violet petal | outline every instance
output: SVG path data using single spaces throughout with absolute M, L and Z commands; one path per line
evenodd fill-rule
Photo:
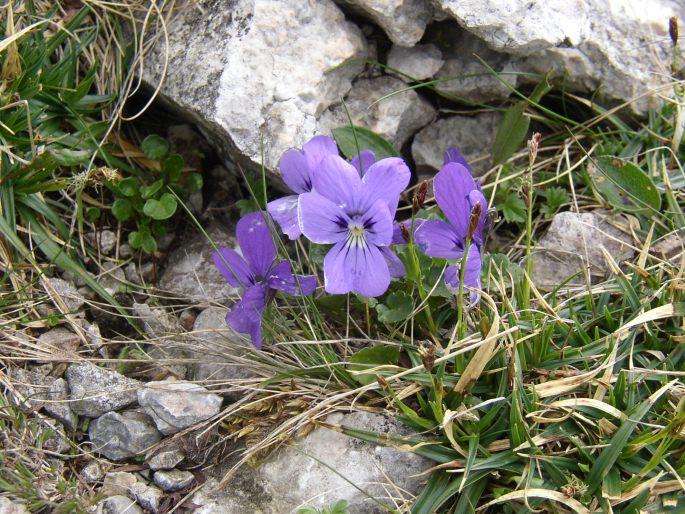
M 313 183 L 315 192 L 327 198 L 345 210 L 357 210 L 360 197 L 361 181 L 359 174 L 352 165 L 340 157 L 330 155 L 323 158 L 316 172 L 313 177 Z
M 394 218 L 399 201 L 400 194 L 405 190 L 411 178 L 411 173 L 406 164 L 401 158 L 392 157 L 380 160 L 374 163 L 366 172 L 362 180 L 364 185 L 364 194 L 367 205 L 371 204 L 379 199 L 383 199 L 389 207 L 391 218 Z
M 360 216 L 359 222 L 364 228 L 366 241 L 377 246 L 383 246 L 390 245 L 392 240 L 393 228 L 392 218 L 387 205 L 383 200 L 378 200 L 369 207 L 364 214 Z
M 325 290 L 332 294 L 341 294 L 353 291 L 367 297 L 374 297 L 382 295 L 387 289 L 390 283 L 390 273 L 384 257 L 379 248 L 372 244 L 357 244 L 353 245 L 340 242 L 331 249 L 324 259 Z
M 279 163 L 279 167 L 281 175 L 284 181 L 292 191 L 299 194 L 310 191 L 312 186 L 311 182 L 310 169 L 308 162 L 304 154 L 298 150 L 294 149 L 289 149 L 282 156 Z
M 264 284 L 258 284 L 247 288 L 244 293 L 242 299 L 235 304 L 226 316 L 226 322 L 230 326 L 237 332 L 250 335 L 252 342 L 258 349 L 261 348 L 261 317 L 265 309 L 267 286 Z
M 427 256 L 449 259 L 455 259 L 460 258 L 463 253 L 464 240 L 456 232 L 453 226 L 441 220 L 428 220 L 423 223 L 420 228 L 416 230 L 414 237 L 415 242 Z
M 276 248 L 272 238 L 271 231 L 267 219 L 268 214 L 262 211 L 250 213 L 242 217 L 238 222 L 236 228 L 236 236 L 242 252 L 243 256 L 248 264 L 254 276 L 264 277 L 270 268 L 276 255 Z
M 379 247 L 379 249 L 383 255 L 388 266 L 389 271 L 391 278 L 399 278 L 403 277 L 406 273 L 406 268 L 401 260 L 390 247 Z
M 364 175 L 371 165 L 373 165 L 376 161 L 375 153 L 372 150 L 364 149 L 349 162 L 360 174 L 360 176 L 364 176 Z
M 272 218 L 277 222 L 283 232 L 292 240 L 297 239 L 301 234 L 298 221 L 297 214 L 298 195 L 291 195 L 271 201 L 267 205 L 267 209 Z
M 299 296 L 303 295 L 307 296 L 312 294 L 316 287 L 316 277 L 312 276 L 293 275 L 290 261 L 282 261 L 275 266 L 271 271 L 267 280 L 267 283 L 270 288 L 282 291 L 295 296 Z
M 298 203 L 298 217 L 301 232 L 313 242 L 321 244 L 335 243 L 344 239 L 348 231 L 349 218 L 342 208 L 320 194 L 312 192 L 300 195 Z
M 452 224 L 462 240 L 466 238 L 470 215 L 470 207 L 468 201 L 468 196 L 471 191 L 476 189 L 475 183 L 471 175 L 465 167 L 456 163 L 447 163 L 436 176 L 434 180 L 434 188 L 436 201 L 444 213 L 450 223 Z
M 232 249 L 222 247 L 211 256 L 215 265 L 229 284 L 234 287 L 247 287 L 255 283 L 253 275 L 244 259 L 236 251 Z

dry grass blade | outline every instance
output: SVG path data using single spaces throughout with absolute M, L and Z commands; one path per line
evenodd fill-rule
M 505 494 L 497 498 L 478 508 L 477 510 L 480 511 L 494 505 L 517 500 L 527 501 L 530 498 L 540 498 L 563 504 L 578 514 L 591 514 L 591 511 L 578 501 L 573 498 L 569 497 L 562 493 L 557 491 L 545 489 L 532 488 L 530 489 L 520 490 Z

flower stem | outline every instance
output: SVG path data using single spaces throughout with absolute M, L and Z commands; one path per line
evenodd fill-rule
M 412 219 L 409 234 L 408 248 L 411 266 L 410 275 L 415 277 L 420 299 L 424 302 L 425 307 L 423 311 L 430 333 L 435 337 L 437 337 L 437 327 L 434 321 L 430 307 L 426 300 L 427 294 L 423 286 L 422 275 L 419 261 L 414 242 L 414 230 L 415 218 L 412 213 Z
M 466 270 L 468 256 L 471 245 L 471 238 L 467 237 L 465 241 L 464 252 L 461 261 L 459 273 L 459 287 L 457 301 L 457 313 L 458 341 L 466 337 L 466 324 L 464 318 L 464 312 L 465 308 L 464 301 L 464 285 Z M 456 368 L 459 373 L 463 372 L 463 368 L 464 364 L 463 359 L 463 355 L 458 355 L 456 362 Z

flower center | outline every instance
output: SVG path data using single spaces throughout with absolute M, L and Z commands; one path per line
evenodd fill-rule
M 365 230 L 363 224 L 355 221 L 348 225 L 348 245 L 352 247 L 365 246 Z

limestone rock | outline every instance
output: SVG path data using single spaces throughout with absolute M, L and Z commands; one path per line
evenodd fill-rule
M 407 86 L 404 82 L 396 78 L 388 76 L 357 80 L 345 100 L 349 112 L 354 124 L 368 128 L 389 140 L 399 150 L 413 133 L 433 120 L 435 116 L 435 110 L 429 103 L 412 90 L 403 91 Z M 320 125 L 325 134 L 337 127 L 349 125 L 349 121 L 343 107 L 337 105 L 322 116 Z M 402 91 L 378 102 L 374 103 L 383 97 L 397 91 Z
M 569 277 L 579 272 L 581 273 L 566 284 L 573 286 L 581 286 L 586 284 L 583 270 L 587 268 L 592 282 L 604 278 L 610 270 L 600 248 L 604 247 L 616 262 L 629 258 L 635 253 L 628 245 L 632 240 L 629 235 L 610 222 L 620 221 L 619 217 L 611 218 L 603 214 L 563 212 L 555 215 L 547 232 L 536 245 L 533 255 L 533 281 L 538 288 L 549 289 L 557 287 Z
M 417 170 L 420 174 L 428 172 L 433 173 L 443 167 L 444 153 L 448 147 L 457 147 L 464 155 L 473 169 L 474 175 L 478 176 L 485 172 L 490 166 L 489 154 L 502 118 L 500 114 L 491 112 L 468 116 L 457 115 L 441 119 L 424 128 L 415 136 L 412 146 L 412 154 Z
M 41 353 L 45 355 L 46 359 L 36 359 L 36 362 L 44 363 L 54 361 L 72 360 L 75 356 L 75 352 L 79 347 L 81 343 L 80 337 L 69 330 L 62 328 L 55 328 L 41 334 L 37 339 L 36 344 L 39 348 Z
M 159 488 L 152 485 L 149 485 L 141 481 L 134 483 L 129 490 L 129 495 L 133 497 L 140 506 L 153 514 L 157 514 L 163 497 L 163 492 Z
M 391 41 L 397 45 L 412 47 L 422 38 L 427 25 L 432 19 L 432 8 L 429 0 L 336 0 L 339 4 L 350 7 L 355 11 L 369 18 L 384 30 Z
M 154 421 L 159 431 L 166 435 L 172 434 L 201 422 L 214 416 L 221 410 L 222 398 L 218 395 L 210 392 L 205 388 L 198 385 L 185 382 L 162 381 L 160 382 L 149 382 L 142 388 L 138 390 L 138 401 L 145 411 Z
M 71 408 L 76 414 L 96 418 L 109 411 L 121 409 L 136 402 L 136 390 L 139 386 L 139 381 L 127 378 L 120 374 L 94 365 L 88 362 L 78 364 L 73 364 L 68 368 L 65 374 L 70 390 Z
M 81 295 L 73 284 L 65 280 L 58 278 L 49 278 L 50 286 L 65 303 L 67 308 L 70 313 L 74 313 L 78 311 L 85 302 L 85 298 Z
M 4 497 L 0 497 L 0 514 L 30 514 L 29 510 L 26 508 L 23 504 L 11 501 L 9 498 Z
M 143 510 L 132 500 L 124 496 L 112 496 L 98 502 L 95 512 L 97 514 L 143 514 Z
M 232 0 L 228 3 L 211 0 L 200 0 L 182 12 L 169 26 L 169 48 L 161 43 L 146 57 L 144 79 L 153 86 L 160 82 L 165 53 L 168 52 L 169 64 L 161 91 L 164 97 L 177 106 L 190 112 L 204 134 L 227 155 L 233 155 L 256 168 L 261 162 L 264 149 L 266 168 L 274 169 L 282 153 L 288 148 L 300 146 L 317 133 L 317 118 L 328 106 L 339 101 L 350 88 L 351 80 L 361 71 L 361 65 L 339 66 L 350 60 L 365 56 L 365 43 L 358 28 L 346 20 L 343 14 L 331 0 Z
M 185 457 L 183 453 L 179 448 L 173 447 L 163 449 L 145 461 L 146 463 L 152 471 L 165 470 L 169 470 L 175 468 Z
M 101 465 L 97 460 L 91 461 L 82 468 L 79 474 L 84 479 L 86 483 L 91 484 L 98 482 L 106 475 Z
M 194 480 L 194 476 L 190 471 L 172 470 L 167 471 L 158 471 L 154 473 L 153 478 L 156 484 L 160 486 L 165 492 L 172 492 L 184 489 L 192 484 Z
M 145 414 L 137 411 L 125 411 L 121 413 L 109 412 L 92 421 L 89 427 L 89 436 L 95 450 L 113 460 L 120 460 L 135 456 L 159 441 L 161 436 L 156 429 L 151 418 Z
M 667 32 L 669 16 L 678 15 L 681 19 L 685 14 L 685 4 L 674 0 L 656 0 L 649 3 L 649 9 L 640 0 L 625 0 L 614 2 L 599 0 L 552 0 L 544 2 L 512 2 L 508 0 L 492 0 L 485 9 L 479 0 L 433 0 L 437 9 L 454 19 L 464 28 L 484 40 L 486 44 L 495 50 L 513 54 L 526 61 L 521 63 L 522 70 L 543 74 L 551 71 L 553 77 L 562 78 L 567 89 L 590 91 L 600 88 L 600 92 L 610 100 L 627 101 L 668 82 L 671 78 L 668 70 L 670 43 Z M 632 107 L 639 111 L 644 110 L 648 100 L 644 98 Z
M 59 422 L 51 419 L 46 419 L 45 422 L 51 433 L 49 437 L 43 442 L 43 448 L 48 451 L 55 453 L 59 457 L 66 455 L 71 447 L 63 427 Z
M 443 65 L 444 61 L 440 49 L 436 46 L 432 44 L 421 44 L 410 48 L 395 45 L 389 50 L 387 61 L 387 65 L 403 74 L 400 78 L 405 81 L 409 80 L 406 75 L 416 80 L 425 80 L 433 77 Z
M 210 482 L 192 498 L 193 504 L 200 505 L 195 514 L 236 514 L 246 512 L 261 512 L 265 514 L 278 514 L 292 511 L 304 504 L 319 508 L 340 499 L 348 500 L 350 514 L 383 513 L 397 508 L 406 499 L 419 492 L 421 485 L 428 478 L 417 476 L 428 469 L 433 463 L 412 453 L 406 453 L 394 448 L 374 445 L 322 427 L 315 430 L 297 443 L 297 448 L 285 447 L 274 455 L 256 471 L 245 473 L 229 482 L 223 492 L 212 487 L 214 483 Z M 326 421 L 384 434 L 405 435 L 409 432 L 388 415 L 359 412 L 345 415 L 333 414 Z M 389 508 L 383 509 L 365 494 L 349 483 L 351 482 Z
M 167 266 L 160 279 L 159 286 L 165 294 L 174 298 L 191 300 L 197 304 L 206 304 L 210 302 L 221 302 L 237 295 L 238 290 L 229 285 L 214 265 L 212 261 L 213 247 L 203 234 L 199 233 L 184 244 L 178 246 L 170 255 Z M 206 231 L 217 247 L 225 246 L 231 248 L 236 245 L 234 239 L 228 236 L 226 229 L 216 224 L 211 224 Z
M 103 495 L 110 496 L 115 496 L 119 495 L 123 496 L 127 496 L 130 490 L 137 481 L 136 475 L 129 472 L 108 472 L 105 476 L 99 492 Z
M 44 407 L 45 411 L 52 417 L 63 424 L 66 429 L 70 431 L 76 430 L 77 417 L 71 409 L 69 403 L 69 392 L 67 383 L 64 379 L 60 378 L 54 381 L 49 387 L 47 395 L 47 401 Z
M 10 367 L 9 371 L 13 386 L 25 402 L 33 408 L 39 408 L 43 406 L 48 398 L 48 393 L 50 386 L 56 379 L 48 374 L 49 370 L 44 366 L 39 366 L 28 370 L 16 367 Z
M 86 234 L 89 243 L 98 248 L 102 254 L 107 255 L 112 255 L 112 254 L 117 242 L 117 237 L 116 233 L 107 229 L 106 229 L 91 233 Z
M 253 349 L 251 343 L 243 337 L 238 335 L 226 324 L 225 317 L 227 312 L 225 308 L 210 307 L 204 310 L 197 316 L 191 336 L 192 344 L 191 357 L 197 360 L 191 367 L 191 379 L 201 382 L 209 388 L 221 390 L 221 394 L 231 400 L 237 400 L 243 393 L 239 390 L 235 391 L 228 390 L 227 385 L 232 381 L 255 377 L 254 373 L 249 366 L 250 362 L 249 355 Z
M 97 278 L 98 283 L 111 295 L 115 295 L 120 292 L 123 292 L 125 288 L 125 282 L 126 280 L 124 270 L 120 267 L 111 262 L 103 262 L 103 269 L 101 273 Z

